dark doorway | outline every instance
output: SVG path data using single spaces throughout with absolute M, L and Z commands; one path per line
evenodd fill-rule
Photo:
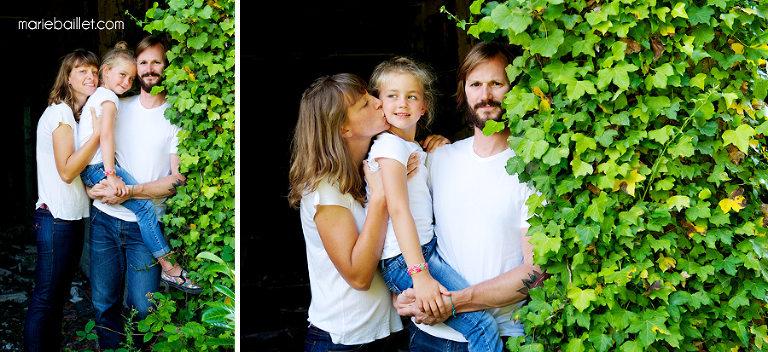
M 412 1 L 398 0 L 385 2 L 349 1 L 265 4 L 253 2 L 242 2 L 240 10 L 241 35 L 240 44 L 238 121 L 241 133 L 239 160 L 241 164 L 240 195 L 240 262 L 238 303 L 240 307 L 239 332 L 244 350 L 298 350 L 302 347 L 307 325 L 307 309 L 310 298 L 305 248 L 298 212 L 289 208 L 285 197 L 288 191 L 289 146 L 302 92 L 318 77 L 348 71 L 368 80 L 375 65 L 394 56 L 405 55 L 431 65 L 439 77 L 440 98 L 433 133 L 451 136 L 463 127 L 452 96 L 455 91 L 455 73 L 461 53 L 459 42 L 466 48 L 469 40 L 439 9 L 443 5 L 455 15 L 457 7 L 468 10 L 467 1 Z

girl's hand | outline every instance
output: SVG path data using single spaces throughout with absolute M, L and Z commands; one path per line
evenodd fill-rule
M 431 276 L 427 270 L 417 273 L 412 276 L 416 297 L 416 306 L 420 308 L 420 310 L 432 316 L 438 317 L 444 315 L 448 309 L 444 304 L 442 295 L 450 295 L 450 292 L 442 285 L 433 278 Z
M 101 123 L 101 116 L 96 116 L 96 111 L 94 107 L 90 107 L 90 110 L 92 118 L 92 122 L 93 136 L 99 136 L 101 128 L 100 129 Z
M 118 197 L 123 197 L 127 195 L 126 190 L 126 186 L 123 180 L 115 175 L 111 174 L 107 176 L 107 180 L 110 185 L 110 186 L 114 188 Z M 128 192 L 130 192 L 130 187 L 127 188 Z
M 440 135 L 430 135 L 424 140 L 419 142 L 423 149 L 428 153 L 434 152 L 437 148 L 446 144 L 451 144 L 450 140 Z

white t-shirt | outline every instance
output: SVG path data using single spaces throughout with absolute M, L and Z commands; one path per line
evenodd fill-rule
M 516 154 L 510 149 L 486 158 L 479 157 L 473 150 L 474 136 L 439 148 L 428 161 L 435 218 L 435 232 L 438 238 L 437 251 L 444 260 L 472 285 L 494 278 L 522 264 L 523 260 L 521 230 L 528 228 L 528 208 L 525 204 L 529 196 L 536 192 L 526 184 L 519 182 L 517 175 L 508 175 L 505 168 L 508 159 Z M 512 320 L 512 312 L 525 302 L 489 310 L 498 323 L 501 336 L 524 336 L 524 325 Z M 443 324 L 428 326 L 422 324 L 416 326 L 431 335 L 455 341 L 466 341 L 461 334 Z
M 350 210 L 356 222 L 358 229 L 362 229 L 365 221 L 366 213 L 362 206 L 349 194 L 342 194 L 338 188 L 324 180 L 320 183 L 315 191 L 304 196 L 301 201 L 300 214 L 306 247 L 311 293 L 308 322 L 329 333 L 334 343 L 339 344 L 352 345 L 368 343 L 387 336 L 402 329 L 402 323 L 392 304 L 392 296 L 379 271 L 376 271 L 369 290 L 359 291 L 352 288 L 342 277 L 331 261 L 322 242 L 314 220 L 318 205 L 335 205 L 344 207 Z
M 65 104 L 61 103 L 48 106 L 39 120 L 36 133 L 36 153 L 38 197 L 35 208 L 39 207 L 43 204 L 47 205 L 55 218 L 66 220 L 78 220 L 89 216 L 89 199 L 85 191 L 85 187 L 79 175 L 69 184 L 65 183 L 61 178 L 57 170 L 54 156 L 52 134 L 60 125 L 69 125 L 74 135 L 73 148 L 77 146 L 78 128 L 71 108 Z
M 388 133 L 383 133 L 378 136 L 370 150 L 368 157 L 369 162 L 378 158 L 386 158 L 396 160 L 407 167 L 408 160 L 411 153 L 416 152 L 420 153 L 422 163 L 417 172 L 407 183 L 409 204 L 410 210 L 415 222 L 420 244 L 425 245 L 434 238 L 433 224 L 432 201 L 427 182 L 428 173 L 424 165 L 427 153 L 416 143 L 406 141 L 396 135 Z M 392 258 L 402 253 L 398 244 L 391 218 L 388 223 L 387 232 L 383 250 L 382 259 Z
M 80 118 L 80 122 L 78 128 L 77 148 L 79 149 L 90 137 L 93 133 L 93 117 L 91 116 L 90 107 L 94 107 L 98 117 L 102 115 L 102 103 L 106 101 L 112 101 L 116 107 L 115 118 L 120 107 L 117 95 L 109 89 L 102 87 L 98 87 L 94 94 L 89 97 L 84 106 Z M 88 165 L 93 165 L 102 162 L 102 157 L 101 150 L 99 147 Z
M 164 111 L 172 106 L 167 103 L 152 109 L 147 109 L 142 106 L 139 100 L 139 94 L 131 97 L 120 99 L 121 109 L 114 124 L 115 152 L 115 158 L 121 167 L 134 177 L 137 182 L 144 183 L 157 180 L 171 174 L 170 156 L 177 153 L 179 128 L 164 117 Z M 98 209 L 112 216 L 125 221 L 137 222 L 135 214 L 121 205 L 113 205 L 103 204 L 97 198 L 93 203 Z M 157 217 L 159 220 L 166 210 L 165 198 L 152 199 Z

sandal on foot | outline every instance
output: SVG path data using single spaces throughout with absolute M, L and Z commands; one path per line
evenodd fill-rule
M 169 274 L 163 270 L 161 276 L 161 280 L 167 284 L 172 287 L 180 290 L 187 293 L 194 294 L 199 294 L 202 292 L 203 288 L 194 284 L 192 281 L 187 278 L 187 271 L 182 269 L 182 271 L 179 276 L 174 276 Z

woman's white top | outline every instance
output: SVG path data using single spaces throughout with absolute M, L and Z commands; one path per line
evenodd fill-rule
M 61 125 L 68 125 L 74 134 L 72 150 L 76 150 L 76 146 L 78 134 L 78 127 L 71 108 L 64 103 L 48 106 L 38 122 L 36 135 L 37 139 L 36 146 L 38 200 L 35 206 L 37 208 L 44 204 L 48 206 L 54 218 L 65 220 L 78 220 L 89 216 L 89 199 L 86 193 L 85 187 L 78 174 L 70 184 L 65 183 L 61 178 L 57 170 L 54 155 L 52 133 Z
M 303 196 L 300 207 L 300 214 L 306 246 L 311 292 L 311 299 L 308 322 L 329 333 L 334 343 L 339 344 L 352 345 L 368 343 L 387 336 L 402 329 L 402 323 L 392 304 L 392 295 L 377 269 L 369 290 L 359 291 L 352 288 L 342 277 L 331 261 L 322 242 L 314 220 L 318 205 L 341 206 L 350 210 L 356 222 L 358 230 L 362 230 L 366 215 L 365 209 L 350 194 L 342 194 L 337 187 L 323 180 L 315 191 Z
M 86 143 L 93 133 L 93 118 L 91 115 L 90 107 L 94 108 L 97 116 L 102 116 L 102 103 L 106 101 L 111 101 L 116 105 L 115 118 L 117 117 L 117 112 L 120 106 L 119 99 L 115 93 L 108 89 L 103 87 L 98 87 L 92 96 L 90 96 L 83 107 L 78 128 L 77 148 L 79 148 Z M 94 165 L 102 162 L 101 148 L 98 148 L 88 165 Z
M 407 190 L 410 210 L 415 222 L 420 244 L 424 245 L 430 242 L 434 236 L 433 223 L 433 210 L 432 199 L 427 181 L 428 173 L 425 163 L 427 154 L 419 145 L 413 142 L 409 142 L 391 133 L 382 133 L 377 137 L 372 146 L 368 156 L 369 165 L 378 158 L 386 158 L 396 160 L 407 168 L 409 156 L 415 152 L 419 153 L 421 162 L 416 174 L 407 181 Z M 386 236 L 381 259 L 389 259 L 402 253 L 397 240 L 391 218 L 388 223 Z

